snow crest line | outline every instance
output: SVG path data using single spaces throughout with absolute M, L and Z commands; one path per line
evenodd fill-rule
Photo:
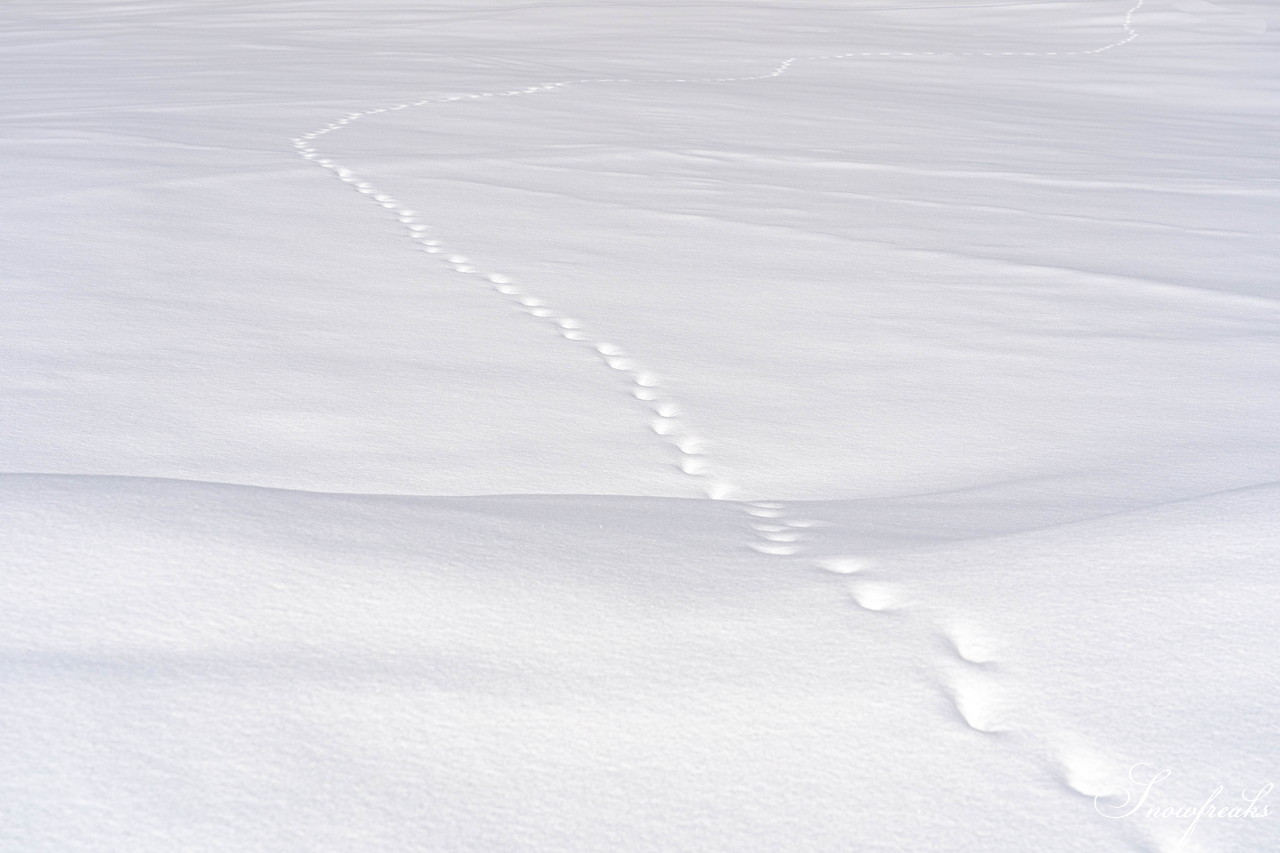
M 633 396 L 647 409 L 650 430 L 672 450 L 674 466 L 684 475 L 699 480 L 707 497 L 718 500 L 731 499 L 737 487 L 713 474 L 704 453 L 708 442 L 689 427 L 676 400 L 662 388 L 660 377 L 619 346 L 593 337 L 580 321 L 521 288 L 508 274 L 480 269 L 470 258 L 449 248 L 414 210 L 318 150 L 316 140 L 366 118 L 392 112 L 459 101 L 538 94 L 580 85 L 669 84 L 711 84 L 762 81 L 781 77 L 799 62 L 865 58 L 932 56 L 1004 57 L 1084 56 L 1101 53 L 1128 44 L 1138 37 L 1132 20 L 1147 0 L 1139 0 L 1123 17 L 1124 38 L 1097 48 L 1073 51 L 1035 52 L 862 52 L 787 58 L 764 75 L 642 80 L 631 78 L 592 78 L 553 82 L 498 92 L 477 92 L 425 99 L 348 113 L 343 117 L 290 140 L 298 156 L 329 172 L 396 217 L 409 238 L 417 242 L 425 253 L 436 255 L 456 272 L 484 278 L 496 292 L 510 299 L 533 318 L 554 325 L 564 339 L 593 347 L 606 366 L 630 376 Z M 756 529 L 757 539 L 750 547 L 762 553 L 786 557 L 799 552 L 795 530 Z M 774 511 L 773 505 L 754 505 L 758 511 Z M 804 526 L 801 519 L 793 527 Z M 754 506 L 745 505 L 749 514 Z

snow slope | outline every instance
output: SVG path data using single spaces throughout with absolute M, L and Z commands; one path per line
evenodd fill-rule
M 745 522 L 724 502 L 602 497 L 407 498 L 309 494 L 171 481 L 10 475 L 3 482 L 3 510 L 12 523 L 8 596 L 5 825 L 16 850 L 459 850 L 524 849 L 1071 850 L 1148 849 L 1138 826 L 1099 818 L 1088 798 L 1107 793 L 1111 762 L 1158 758 L 1180 769 L 1167 795 L 1198 797 L 1197 782 L 1269 773 L 1276 750 L 1265 634 L 1279 542 L 1255 539 L 1259 522 L 1277 511 L 1275 488 L 883 561 L 846 578 L 847 561 L 808 570 L 740 548 Z M 1238 844 L 1191 849 L 1264 849 L 1268 821 L 1259 826 L 1201 827 L 1202 838 Z M 1141 613 L 1153 605 L 1161 615 L 1153 638 Z M 1078 606 L 1097 597 L 1083 628 Z M 1095 559 L 1091 573 L 1064 552 Z M 1198 579 L 1213 559 L 1217 582 Z
M 1275 778 L 1277 491 L 1276 83 L 1276 14 L 1252 2 L 806 3 L 351 5 L 334 0 L 17 2 L 1 10 L 5 264 L 0 370 L 6 425 L 0 459 L 4 544 L 2 850 L 50 850 L 1267 850 L 1280 841 L 1275 817 L 1147 815 L 1146 806 L 1241 805 Z M 1109 796 L 1167 768 L 1139 813 Z

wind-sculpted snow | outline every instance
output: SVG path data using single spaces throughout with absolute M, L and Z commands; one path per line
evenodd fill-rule
M 0 9 L 2 145 L 11 164 L 0 255 L 10 262 L 0 339 L 5 445 L 0 473 L 0 677 L 0 851 L 223 851 L 1256 851 L 1276 848 L 1273 613 L 1280 602 L 1275 374 L 1280 358 L 1275 191 L 1276 63 L 1269 9 L 1245 0 L 1100 0 L 993 4 L 631 3 L 436 5 L 389 0 L 361 10 L 329 0 L 54 2 Z

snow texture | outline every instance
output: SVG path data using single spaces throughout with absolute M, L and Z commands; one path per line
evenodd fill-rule
M 0 11 L 0 149 L 5 153 L 0 472 L 0 849 L 7 853 L 495 851 L 881 851 L 1249 853 L 1280 848 L 1277 612 L 1280 608 L 1280 238 L 1280 16 L 1258 0 L 1087 0 L 1012 3 L 788 2 L 347 3 L 336 0 L 9 0 Z

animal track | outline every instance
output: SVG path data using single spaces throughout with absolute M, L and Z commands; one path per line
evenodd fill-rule
M 850 588 L 851 595 L 856 604 L 863 609 L 874 612 L 882 612 L 900 609 L 904 602 L 903 597 L 896 586 L 883 582 L 868 581 L 853 583 Z
M 952 650 L 958 659 L 966 663 L 981 666 L 986 665 L 995 660 L 998 647 L 997 642 L 975 627 L 967 623 L 949 621 L 943 628 L 941 635 L 944 641 Z
M 356 122 L 387 113 L 466 100 L 534 95 L 561 91 L 574 86 L 660 84 L 720 84 L 763 81 L 784 76 L 796 63 L 884 57 L 1054 57 L 1095 55 L 1126 45 L 1138 37 L 1132 21 L 1147 0 L 1138 0 L 1123 16 L 1123 37 L 1112 43 L 1086 50 L 1026 52 L 1008 51 L 870 51 L 788 58 L 760 75 L 639 80 L 628 78 L 600 78 L 559 81 L 496 92 L 476 92 L 424 99 L 353 112 L 291 140 L 297 155 L 330 174 L 393 216 L 407 238 L 456 273 L 476 276 L 534 320 L 547 323 L 562 339 L 589 347 L 604 366 L 629 377 L 631 395 L 646 413 L 650 433 L 667 445 L 674 468 L 684 476 L 697 479 L 708 498 L 727 501 L 736 491 L 732 484 L 715 476 L 705 452 L 711 444 L 688 425 L 682 407 L 664 387 L 658 375 L 619 345 L 595 339 L 584 323 L 525 290 L 509 274 L 485 269 L 482 263 L 452 249 L 417 212 L 350 169 L 321 154 L 315 142 Z M 993 668 L 997 644 L 968 624 L 942 624 L 940 634 L 956 657 L 946 665 L 945 687 L 960 719 L 976 732 L 993 733 L 1009 730 L 1005 700 Z M 753 501 L 740 503 L 753 535 L 746 547 L 763 555 L 789 557 L 801 553 L 807 530 L 822 523 L 793 516 L 783 502 Z M 849 590 L 854 602 L 865 611 L 881 613 L 905 609 L 908 598 L 897 585 L 864 577 L 850 579 Z M 816 567 L 836 575 L 861 576 L 871 565 L 859 557 L 842 557 L 817 560 Z M 1093 787 L 1077 782 L 1072 786 L 1083 792 Z M 1065 761 L 1069 770 L 1082 761 Z M 1091 775 L 1077 769 L 1071 776 Z
M 1132 42 L 1138 35 L 1131 22 L 1146 0 L 1140 0 L 1124 15 L 1122 40 L 1089 50 L 1036 52 L 945 52 L 867 51 L 784 59 L 765 74 L 740 76 L 667 78 L 644 81 L 628 78 L 592 78 L 550 82 L 496 92 L 474 92 L 412 101 L 352 112 L 290 140 L 298 156 L 328 171 L 380 207 L 393 213 L 408 238 L 418 243 L 425 253 L 441 256 L 455 273 L 485 276 L 499 294 L 513 298 L 526 315 L 554 325 L 559 335 L 568 341 L 591 344 L 591 337 L 578 320 L 564 315 L 535 296 L 522 293 L 509 276 L 499 272 L 485 272 L 467 256 L 450 251 L 419 214 L 350 169 L 321 154 L 314 142 L 358 121 L 383 114 L 465 100 L 524 96 L 560 91 L 573 86 L 656 84 L 718 84 L 760 81 L 781 77 L 797 63 L 880 57 L 943 56 L 1025 57 L 1090 55 L 1110 50 Z M 675 466 L 685 475 L 702 480 L 704 492 L 712 499 L 727 499 L 735 489 L 730 483 L 713 477 L 708 461 L 700 456 L 707 443 L 684 423 L 676 402 L 659 390 L 657 377 L 615 345 L 597 342 L 592 345 L 607 367 L 630 375 L 635 399 L 651 405 L 658 418 L 649 422 L 653 433 L 667 442 L 675 455 Z M 752 543 L 752 547 L 763 553 L 789 556 L 800 551 L 793 543 L 800 538 L 778 539 L 779 531 L 770 531 L 771 539 L 758 530 L 756 537 L 765 541 Z M 781 518 L 780 506 L 756 505 L 745 508 L 748 515 L 758 518 Z M 797 520 L 793 526 L 805 526 Z
M 779 556 L 790 556 L 798 553 L 800 549 L 797 546 L 789 544 L 781 544 L 765 541 L 767 542 L 751 542 L 747 544 L 749 548 L 759 553 L 768 555 Z
M 857 558 L 836 558 L 820 560 L 816 563 L 818 567 L 830 572 L 843 575 L 854 574 L 865 570 L 869 566 L 864 560 Z
M 960 718 L 971 728 L 982 733 L 991 734 L 1009 731 L 1011 727 L 1006 719 L 1005 702 L 1000 687 L 994 678 L 988 674 L 970 667 L 954 669 L 949 678 L 950 697 Z

